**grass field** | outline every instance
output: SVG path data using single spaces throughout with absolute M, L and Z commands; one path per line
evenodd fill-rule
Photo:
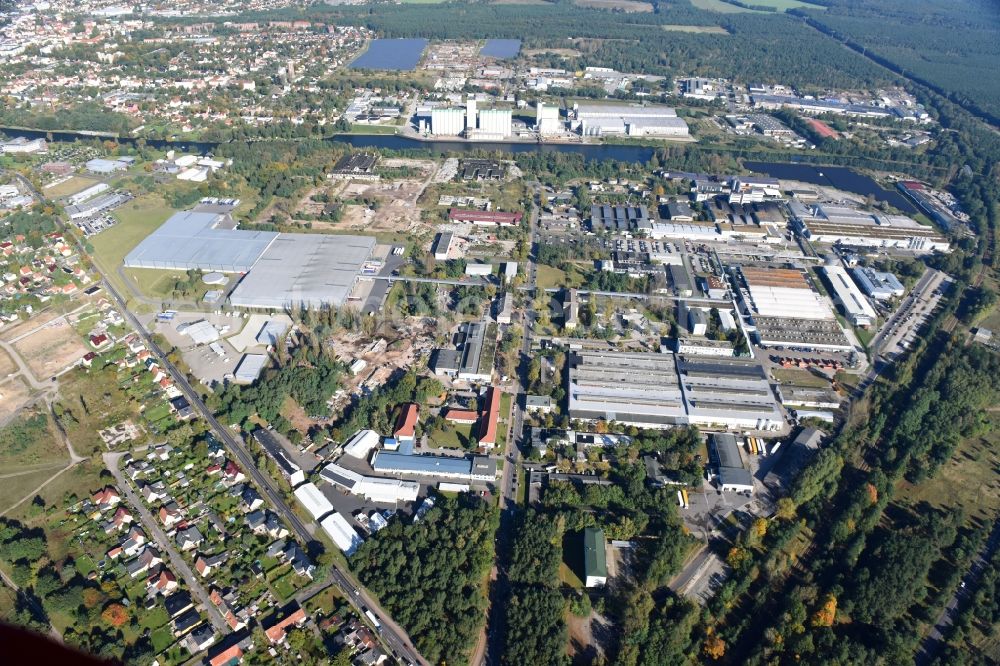
M 434 446 L 442 448 L 469 449 L 476 424 L 467 424 L 447 422 L 447 425 L 430 433 L 429 440 Z
M 583 283 L 583 277 L 574 267 L 568 272 L 548 265 L 540 264 L 537 267 L 536 281 L 539 288 L 565 287 L 580 287 Z
M 134 269 L 130 268 L 123 271 L 133 282 L 141 293 L 151 298 L 161 298 L 166 299 L 174 297 L 173 287 L 177 280 L 187 280 L 186 274 L 175 271 L 152 269 Z M 183 300 L 196 301 L 201 299 L 209 289 L 218 288 L 205 284 L 199 280 L 193 292 L 186 296 L 177 296 Z
M 72 195 L 100 181 L 94 178 L 83 176 L 72 176 L 68 180 L 44 189 L 44 193 L 47 197 L 54 198 L 58 198 Z
M 17 476 L 0 479 L 0 511 L 6 511 L 59 471 L 60 467 L 53 467 Z M 15 514 L 29 506 L 31 502 L 26 502 L 18 507 L 13 513 Z M 63 464 L 69 463 L 67 459 Z
M 47 466 L 56 463 L 64 463 L 68 461 L 68 453 L 61 441 L 52 430 L 52 424 L 45 412 L 32 413 L 28 411 L 0 430 L 0 475 Z
M 729 35 L 730 33 L 720 26 L 705 26 L 689 25 L 669 24 L 662 26 L 662 29 L 673 32 L 682 32 L 696 34 L 708 34 Z
M 159 195 L 151 194 L 134 199 L 115 211 L 113 215 L 118 220 L 118 224 L 92 238 L 91 242 L 95 249 L 95 259 L 108 269 L 116 268 L 133 248 L 175 212 Z
M 926 480 L 915 486 L 903 482 L 895 495 L 898 502 L 913 504 L 926 502 L 932 506 L 946 508 L 950 511 L 962 509 L 968 515 L 991 523 L 1000 509 L 1000 478 L 996 471 L 1000 466 L 1000 413 L 990 412 L 991 431 L 982 436 L 964 440 L 949 461 L 943 465 L 932 479 Z
M 63 506 L 66 496 L 72 494 L 79 498 L 84 498 L 103 485 L 99 475 L 104 468 L 102 463 L 88 461 L 75 466 L 61 475 L 42 490 L 39 494 L 48 506 L 56 505 Z M 24 521 L 33 526 L 39 522 L 29 518 L 29 512 L 30 502 L 23 504 L 11 513 L 9 517 Z M 65 553 L 60 551 L 64 548 L 59 541 L 50 535 L 48 539 L 50 553 L 55 557 L 64 557 Z M 48 476 L 52 476 L 54 472 L 49 471 Z
M 746 4 L 773 7 L 781 13 L 790 9 L 805 9 L 824 10 L 826 7 L 796 0 L 744 0 Z M 720 0 L 691 0 L 691 4 L 700 9 L 722 13 L 736 13 L 745 12 L 766 13 L 736 6 Z
M 635 12 L 640 13 L 653 12 L 653 7 L 651 3 L 634 0 L 575 0 L 574 4 L 578 6 L 589 8 L 602 9 L 619 10 L 627 12 Z
M 94 249 L 93 259 L 125 297 L 129 293 L 116 271 L 127 254 L 140 242 L 175 212 L 159 195 L 151 194 L 134 199 L 114 212 L 118 224 L 89 239 Z

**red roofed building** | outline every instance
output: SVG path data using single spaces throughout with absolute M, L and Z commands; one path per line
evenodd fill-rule
M 93 347 L 99 348 L 109 343 L 110 340 L 106 334 L 101 334 L 99 335 L 94 335 L 90 336 L 90 342 Z
M 401 442 L 408 441 L 412 442 L 415 438 L 415 429 L 418 419 L 419 410 L 418 405 L 411 403 L 407 403 L 404 407 L 399 416 L 394 433 L 394 437 Z
M 233 645 L 212 657 L 209 661 L 209 666 L 234 666 L 243 662 L 243 650 L 237 645 Z
M 456 222 L 471 223 L 476 225 L 485 226 L 513 226 L 519 224 L 523 217 L 522 213 L 510 213 L 495 211 L 485 211 L 453 208 L 449 210 L 449 220 Z
M 167 595 L 178 587 L 178 584 L 175 575 L 169 570 L 164 568 L 160 571 L 158 576 L 154 576 L 150 580 L 151 587 L 159 593 Z
M 120 497 L 117 489 L 111 486 L 107 486 L 93 495 L 92 501 L 101 508 L 111 507 L 117 505 L 120 501 Z
M 292 626 L 300 626 L 306 621 L 307 617 L 303 609 L 299 607 L 283 619 L 279 620 L 270 627 L 265 629 L 265 633 L 270 642 L 273 644 L 281 643 L 285 639 L 288 628 Z
M 446 420 L 457 423 L 464 423 L 468 424 L 475 423 L 478 419 L 478 413 L 474 411 L 457 409 L 449 409 L 446 413 L 444 417 Z
M 495 387 L 489 387 L 487 394 L 482 416 L 479 427 L 478 441 L 478 445 L 488 448 L 496 447 L 496 439 L 499 414 L 501 391 Z

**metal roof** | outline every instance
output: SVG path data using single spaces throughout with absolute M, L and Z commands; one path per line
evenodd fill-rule
M 275 233 L 216 228 L 219 224 L 227 219 L 226 214 L 189 211 L 176 213 L 136 246 L 123 260 L 126 267 L 178 270 L 196 269 L 225 272 L 248 272 L 271 243 L 279 236 Z
M 584 543 L 584 569 L 585 577 L 595 576 L 598 577 L 607 577 L 607 570 L 605 546 L 605 536 L 603 530 L 596 528 L 586 528 L 583 535 Z
M 340 306 L 346 301 L 364 264 L 369 258 L 376 244 L 374 237 L 316 234 L 281 234 L 263 251 L 252 270 L 231 293 L 230 302 L 237 307 L 280 309 L 295 306 L 318 308 L 331 305 Z
M 267 361 L 267 356 L 262 354 L 245 354 L 241 360 L 234 373 L 235 380 L 246 382 L 252 382 L 256 380 L 265 366 Z

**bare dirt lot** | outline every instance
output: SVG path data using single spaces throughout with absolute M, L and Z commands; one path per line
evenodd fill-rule
M 63 318 L 36 331 L 13 344 L 38 379 L 43 379 L 55 374 L 76 361 L 88 352 L 88 348 L 75 330 Z
M 0 381 L 7 377 L 8 375 L 17 371 L 17 366 L 6 352 L 0 349 Z
M 338 358 L 349 364 L 358 359 L 366 360 L 367 366 L 355 375 L 345 379 L 342 390 L 334 401 L 333 408 L 335 413 L 348 402 L 351 396 L 365 389 L 373 390 L 386 382 L 395 371 L 409 369 L 418 358 L 428 355 L 435 344 L 435 337 L 438 331 L 435 320 L 431 318 L 408 318 L 404 321 L 385 325 L 372 336 L 358 331 L 348 331 L 339 334 L 327 341 Z
M 417 200 L 423 191 L 428 179 L 436 169 L 434 162 L 428 160 L 388 159 L 381 163 L 382 168 L 406 170 L 408 176 L 396 178 L 385 178 L 376 182 L 335 182 L 330 189 L 331 195 L 347 202 L 361 200 L 378 201 L 377 211 L 363 204 L 349 203 L 345 205 L 342 219 L 337 224 L 323 223 L 314 223 L 314 228 L 320 229 L 325 228 L 340 230 L 383 232 L 409 232 L 420 228 L 420 211 L 417 206 Z M 316 212 L 308 209 L 317 205 L 306 196 L 301 205 L 303 212 Z
M 0 338 L 9 342 L 32 331 L 37 328 L 41 327 L 61 316 L 60 312 L 53 309 L 46 309 L 38 313 L 26 320 L 5 325 L 0 333 Z
M 30 392 L 27 386 L 19 377 L 10 381 L 0 384 L 0 423 L 4 423 L 24 405 L 30 400 Z

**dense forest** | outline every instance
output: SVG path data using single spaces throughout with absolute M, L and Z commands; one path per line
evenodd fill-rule
M 407 630 L 421 654 L 432 663 L 458 664 L 467 662 L 469 653 L 484 622 L 486 606 L 484 579 L 493 561 L 493 537 L 498 525 L 498 512 L 474 495 L 464 494 L 456 498 L 438 497 L 436 506 L 419 522 L 407 524 L 397 519 L 364 543 L 351 558 L 351 566 L 366 587 L 372 590 L 392 616 Z
M 954 100 L 966 103 L 992 116 L 995 123 L 1000 117 L 1000 78 L 995 74 L 1000 68 L 1000 6 L 988 0 L 836 0 L 823 12 L 809 12 L 810 21 L 836 35 L 870 51 L 909 76 L 913 76 L 950 93 Z

